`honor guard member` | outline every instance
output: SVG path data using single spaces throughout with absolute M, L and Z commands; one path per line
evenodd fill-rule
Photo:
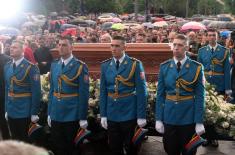
M 147 95 L 145 75 L 143 67 L 141 61 L 140 61 L 125 54 L 125 41 L 123 37 L 119 36 L 115 36 L 111 42 L 111 49 L 113 58 L 109 59 L 105 61 L 101 64 L 101 73 L 100 96 L 100 105 L 101 123 L 102 127 L 108 130 L 109 144 L 112 155 L 123 155 L 123 146 L 125 146 L 125 149 L 128 155 L 133 155 L 137 154 L 137 148 L 131 142 L 136 127 L 144 127 L 146 124 L 146 105 Z
M 40 76 L 39 70 L 37 66 L 31 63 L 24 58 L 23 43 L 20 41 L 14 41 L 10 48 L 10 55 L 14 60 L 6 64 L 4 68 L 5 80 L 5 117 L 8 121 L 12 137 L 14 139 L 25 141 L 28 142 L 28 137 L 27 133 L 29 128 L 30 122 L 36 123 L 39 119 L 38 114 L 40 106 L 41 93 Z
M 216 36 L 217 32 L 213 29 L 209 29 L 207 33 L 207 35 L 209 43 L 208 45 L 199 49 L 198 56 L 198 62 L 202 63 L 204 67 L 206 80 L 211 84 L 215 86 L 215 89 L 218 93 L 218 95 L 223 95 L 230 96 L 232 92 L 231 89 L 231 81 L 230 72 L 231 66 L 229 62 L 229 51 L 223 46 L 222 46 L 215 41 L 217 41 Z M 207 142 L 202 146 L 206 146 L 210 144 L 215 147 L 218 147 L 218 143 L 216 139 L 217 139 L 214 127 L 210 126 L 206 127 L 206 134 Z
M 72 44 L 68 38 L 60 38 L 58 46 L 59 55 L 61 56 L 61 59 L 53 62 L 51 66 L 50 79 L 49 105 L 48 108 L 48 124 L 51 128 L 51 132 L 53 147 L 54 151 L 56 155 L 71 155 L 77 150 L 73 142 L 79 127 L 86 129 L 87 125 L 88 125 L 87 120 L 88 103 L 89 93 L 89 82 L 88 69 L 85 63 L 75 58 L 72 54 Z
M 155 127 L 158 132 L 163 134 L 163 142 L 165 151 L 169 155 L 186 155 L 185 145 L 189 142 L 195 133 L 199 135 L 203 134 L 205 131 L 203 123 L 205 96 L 203 68 L 201 64 L 191 59 L 186 56 L 187 42 L 186 36 L 182 35 L 177 35 L 173 42 L 173 59 L 170 59 L 164 62 L 160 65 L 160 71 L 158 79 L 157 97 L 156 102 L 155 113 L 156 123 Z M 191 154 L 195 154 L 196 150 L 191 153 Z
M 3 140 L 9 139 L 10 137 L 9 130 L 7 122 L 5 118 L 5 88 L 4 71 L 4 65 L 11 60 L 9 56 L 5 54 L 3 54 L 3 45 L 0 41 L 0 48 L 1 46 L 0 53 L 0 125 L 1 123 L 0 127 L 0 130 Z

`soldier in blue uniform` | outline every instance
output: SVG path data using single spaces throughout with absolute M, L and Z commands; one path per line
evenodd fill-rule
M 24 58 L 23 52 L 23 43 L 19 41 L 12 42 L 10 49 L 10 55 L 14 60 L 6 64 L 4 68 L 5 80 L 5 116 L 8 121 L 11 133 L 13 139 L 16 139 L 24 141 L 28 141 L 27 132 L 29 128 L 30 122 L 37 122 L 39 119 L 38 114 L 40 106 L 41 89 L 40 80 L 40 75 L 38 67 L 32 64 Z
M 203 134 L 205 131 L 203 123 L 205 90 L 203 80 L 204 80 L 203 69 L 202 65 L 196 61 L 192 60 L 186 56 L 187 38 L 183 35 L 177 35 L 173 42 L 173 59 L 170 59 L 164 62 L 160 65 L 160 71 L 158 79 L 158 83 L 156 104 L 155 111 L 156 123 L 155 127 L 158 132 L 163 134 L 163 142 L 165 151 L 170 155 L 175 155 L 186 154 L 184 147 L 191 139 L 195 133 L 199 135 Z M 191 154 L 196 154 L 196 149 L 193 153 Z
M 147 95 L 145 75 L 143 67 L 141 61 L 140 61 L 125 54 L 125 41 L 123 37 L 119 36 L 115 36 L 111 43 L 111 48 L 113 57 L 105 61 L 101 64 L 101 73 L 100 96 L 100 105 L 101 123 L 102 127 L 108 130 L 109 144 L 111 151 L 113 155 L 123 155 L 123 146 L 125 146 L 126 151 L 128 155 L 133 155 L 137 154 L 137 147 L 131 144 L 131 140 L 133 136 L 136 127 L 144 127 L 146 124 L 146 103 Z
M 229 62 L 229 52 L 227 49 L 216 42 L 216 31 L 213 29 L 209 29 L 207 33 L 209 44 L 206 46 L 199 49 L 198 56 L 198 62 L 202 63 L 204 67 L 206 80 L 211 84 L 215 85 L 215 89 L 218 93 L 219 95 L 223 95 L 230 96 L 232 92 L 231 89 L 231 81 L 230 72 L 231 66 Z M 211 126 L 206 129 L 206 136 L 208 141 L 203 145 L 206 146 L 210 144 L 215 147 L 218 147 L 218 144 L 215 131 L 212 126 Z
M 56 155 L 71 155 L 76 151 L 75 146 L 73 142 L 79 127 L 86 129 L 87 125 L 88 125 L 87 120 L 88 103 L 89 93 L 89 82 L 88 69 L 85 63 L 75 58 L 72 54 L 72 45 L 69 39 L 65 38 L 60 38 L 58 48 L 61 59 L 53 62 L 51 66 L 50 79 L 49 106 L 48 104 L 48 124 L 51 128 L 51 132 L 52 140 L 54 151 Z

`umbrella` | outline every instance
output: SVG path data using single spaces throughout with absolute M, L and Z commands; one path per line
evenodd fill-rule
M 117 23 L 119 23 L 123 21 L 119 18 L 116 17 L 112 19 L 112 22 Z
M 139 29 L 143 27 L 139 24 L 135 23 L 124 23 L 123 26 L 124 24 L 124 29 L 130 29 L 128 28 L 133 29 Z
M 185 24 L 181 27 L 181 31 L 185 31 L 192 30 L 193 31 L 206 30 L 205 24 L 204 26 L 202 23 L 196 22 L 189 22 Z
M 36 26 L 35 23 L 31 22 L 26 22 L 21 26 L 23 27 L 27 27 Z
M 109 15 L 105 15 L 103 16 L 99 16 L 98 19 L 100 22 L 107 22 L 112 21 L 113 17 Z
M 146 22 L 142 24 L 143 27 L 152 28 L 154 27 L 152 23 L 150 22 Z
M 106 22 L 101 25 L 101 30 L 107 30 L 111 29 L 111 28 L 113 24 L 112 22 Z
M 151 20 L 155 22 L 165 21 L 164 20 L 164 19 L 159 17 L 151 17 Z
M 75 36 L 77 35 L 77 29 L 75 28 L 70 28 L 66 29 L 61 35 L 64 36 L 68 35 Z
M 160 22 L 156 22 L 152 25 L 156 27 L 161 27 L 168 26 L 168 23 L 165 21 L 158 21 Z
M 226 30 L 221 32 L 220 31 L 220 36 L 225 38 L 229 38 L 228 37 L 232 31 Z
M 65 24 L 61 25 L 60 29 L 63 31 L 64 30 L 68 28 L 78 28 L 78 26 L 77 25 L 69 24 Z
M 56 12 L 50 12 L 50 16 L 57 16 L 59 14 Z
M 201 23 L 206 26 L 207 26 L 213 21 L 211 20 L 203 20 Z
M 19 35 L 20 31 L 19 30 L 15 28 L 12 28 L 8 27 L 10 28 L 5 28 L 0 30 L 0 35 L 4 35 L 15 36 Z
M 64 15 L 69 15 L 69 12 L 65 10 L 64 10 L 59 13 L 59 14 L 63 16 Z
M 235 27 L 235 22 L 231 22 L 217 21 L 212 21 L 208 26 L 209 28 L 224 29 L 234 29 Z
M 37 15 L 36 17 L 39 19 L 42 19 L 47 18 L 43 15 Z
M 96 22 L 92 20 L 85 20 L 85 21 L 88 25 L 92 27 L 96 25 Z
M 88 25 L 85 20 L 78 18 L 72 20 L 68 23 L 70 24 L 82 26 L 86 26 L 84 27 L 88 26 Z
M 123 30 L 125 28 L 123 24 L 121 23 L 116 23 L 118 24 L 113 24 L 111 28 L 115 30 Z

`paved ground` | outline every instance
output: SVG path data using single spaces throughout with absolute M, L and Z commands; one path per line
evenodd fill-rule
M 219 141 L 220 146 L 216 149 L 211 147 L 199 147 L 197 154 L 198 155 L 235 155 L 235 141 Z M 166 154 L 163 149 L 162 140 L 162 139 L 163 138 L 159 137 L 150 136 L 144 143 L 141 150 L 140 155 L 166 155 Z
M 206 147 L 199 147 L 197 154 L 198 155 L 235 155 L 235 141 L 219 141 L 219 145 L 220 144 L 218 148 Z M 162 138 L 162 137 L 153 136 L 149 136 L 148 138 L 143 144 L 139 155 L 166 155 L 166 154 L 163 149 Z M 107 146 L 105 143 L 99 142 L 93 145 L 89 143 L 87 144 L 89 145 L 84 145 L 83 151 L 82 155 L 109 155 L 109 153 L 107 151 Z M 0 141 L 1 139 L 1 133 L 0 135 Z

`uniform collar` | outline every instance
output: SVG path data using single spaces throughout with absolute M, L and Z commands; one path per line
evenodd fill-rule
M 187 59 L 187 56 L 185 54 L 184 60 L 183 58 L 180 62 L 181 64 L 181 68 L 183 66 Z M 173 58 L 176 65 L 177 65 L 178 60 L 174 57 Z
M 61 58 L 62 64 L 63 62 L 65 66 L 66 65 L 72 60 L 73 56 L 71 53 L 70 57 L 64 60 L 65 59 Z
M 215 51 L 218 46 L 218 43 L 215 43 L 217 44 L 213 47 L 209 44 L 210 45 L 208 45 L 211 50 L 213 48 L 214 50 Z
M 121 64 L 124 60 L 125 56 L 125 52 L 122 57 L 119 59 L 119 63 Z M 113 57 L 113 58 L 116 64 L 117 59 Z
M 21 58 L 15 61 L 13 58 L 13 63 L 15 63 L 16 67 L 23 61 L 24 57 Z

